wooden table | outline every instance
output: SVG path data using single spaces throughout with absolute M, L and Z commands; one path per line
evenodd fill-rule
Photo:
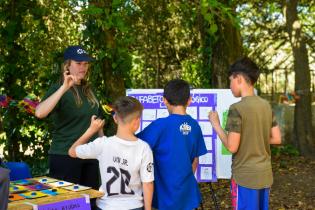
M 26 199 L 18 201 L 10 202 L 8 205 L 8 210 L 33 210 L 33 206 L 25 204 L 25 202 L 31 203 L 36 205 L 43 204 L 53 203 L 55 202 L 73 199 L 83 197 L 82 194 L 86 194 L 89 195 L 90 199 L 93 198 L 97 198 L 101 197 L 105 194 L 101 192 L 93 189 L 90 189 L 86 190 L 76 192 L 70 191 L 68 192 L 70 193 L 55 195 L 57 196 L 49 196 L 33 199 Z

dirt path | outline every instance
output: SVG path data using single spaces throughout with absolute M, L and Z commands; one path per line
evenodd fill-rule
M 315 210 L 315 160 L 306 159 L 299 156 L 289 156 L 281 155 L 273 158 L 274 184 L 272 187 L 270 197 L 270 209 L 273 210 Z M 214 188 L 219 205 L 219 209 L 231 209 L 230 201 L 229 180 L 220 180 L 216 183 L 212 183 L 213 188 Z M 215 209 L 213 201 L 212 201 L 209 183 L 201 183 L 200 186 L 202 193 L 204 202 L 203 205 L 203 209 L 206 210 Z M 197 209 L 201 210 L 202 208 Z
M 315 160 L 311 160 L 300 157 L 293 157 L 283 156 L 276 159 L 273 164 L 274 172 L 274 184 L 272 188 L 270 199 L 270 203 L 271 209 L 276 209 L 280 210 L 287 209 L 315 209 Z

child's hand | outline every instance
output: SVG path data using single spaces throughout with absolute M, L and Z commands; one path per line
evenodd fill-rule
M 208 115 L 209 120 L 213 127 L 218 126 L 220 126 L 220 122 L 219 117 L 217 111 L 210 111 Z
M 91 118 L 91 120 L 90 129 L 94 131 L 95 132 L 96 132 L 103 128 L 104 124 L 105 124 L 105 120 L 103 120 L 96 117 L 98 116 L 94 115 Z

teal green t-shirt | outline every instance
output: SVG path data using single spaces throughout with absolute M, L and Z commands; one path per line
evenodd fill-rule
M 48 116 L 52 123 L 51 133 L 52 135 L 52 141 L 50 149 L 48 153 L 51 154 L 68 155 L 68 150 L 77 139 L 86 131 L 90 124 L 92 115 L 103 116 L 102 110 L 100 106 L 94 105 L 94 107 L 88 102 L 87 97 L 83 95 L 82 88 L 81 86 L 76 86 L 78 90 L 80 96 L 82 100 L 82 104 L 79 106 L 76 104 L 74 95 L 72 91 L 68 90 L 61 98 L 52 111 Z M 42 100 L 44 100 L 54 93 L 60 86 L 59 84 L 55 84 L 51 86 Z M 93 140 L 99 136 L 96 133 L 89 141 Z

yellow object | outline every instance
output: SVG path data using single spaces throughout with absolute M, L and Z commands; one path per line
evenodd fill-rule
M 109 115 L 113 115 L 112 114 L 114 111 L 110 106 L 105 104 L 106 105 L 102 105 L 102 107 L 105 113 Z

